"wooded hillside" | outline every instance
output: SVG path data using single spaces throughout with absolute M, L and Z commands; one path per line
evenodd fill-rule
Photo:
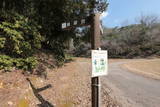
M 130 25 L 118 28 L 108 29 L 106 27 L 104 36 L 102 38 L 103 43 L 102 46 L 103 49 L 108 49 L 110 57 L 120 57 L 127 58 L 142 57 L 146 57 L 156 55 L 160 56 L 160 25 L 158 17 L 154 16 L 141 16 L 141 17 L 138 24 Z
M 59 65 L 63 64 L 65 60 L 65 47 L 66 49 L 65 42 L 72 37 L 74 37 L 76 33 L 74 28 L 68 31 L 61 30 L 61 23 L 69 21 L 75 19 L 81 19 L 93 13 L 93 8 L 101 12 L 105 10 L 108 5 L 105 0 L 100 0 L 95 2 L 95 0 L 1 0 L 0 7 L 0 64 L 0 69 L 4 69 L 8 71 L 9 70 L 14 67 L 19 68 L 17 69 L 31 70 L 36 67 L 38 62 L 36 59 L 35 54 L 37 54 L 37 51 L 45 49 L 46 50 L 50 50 L 53 54 Z

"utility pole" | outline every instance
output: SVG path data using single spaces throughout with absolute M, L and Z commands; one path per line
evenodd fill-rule
M 100 40 L 100 13 L 95 13 L 95 15 L 94 13 L 92 17 L 91 32 L 92 32 L 91 37 L 91 46 L 93 50 L 98 50 L 96 49 L 100 48 L 101 43 Z M 100 77 L 92 77 L 91 81 L 92 93 L 92 107 L 100 107 Z

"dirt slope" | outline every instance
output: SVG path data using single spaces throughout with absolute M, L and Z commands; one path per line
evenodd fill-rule
M 48 71 L 47 75 L 48 75 L 47 79 L 39 78 L 35 76 L 31 76 L 25 77 L 27 76 L 22 75 L 20 71 L 11 72 L 7 73 L 1 73 L 0 76 L 0 107 L 38 107 L 36 106 L 43 107 L 90 107 L 91 105 L 91 92 L 90 75 L 91 67 L 90 60 L 88 59 L 81 58 L 77 58 L 73 60 L 75 61 L 66 64 L 62 67 L 58 69 L 46 70 Z M 103 90 L 102 91 L 102 107 L 112 106 L 113 107 L 117 107 L 118 104 L 109 97 L 107 92 Z

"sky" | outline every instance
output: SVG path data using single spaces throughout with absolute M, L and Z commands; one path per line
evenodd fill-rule
M 160 0 L 108 0 L 109 4 L 109 6 L 106 12 L 103 13 L 101 18 L 103 21 L 103 25 L 106 27 L 110 27 L 123 26 L 136 23 L 136 19 L 142 15 L 153 15 L 160 16 Z

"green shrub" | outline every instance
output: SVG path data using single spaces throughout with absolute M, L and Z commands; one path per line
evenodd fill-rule
M 35 57 L 29 57 L 25 59 L 19 58 L 20 59 L 15 59 L 14 61 L 16 68 L 25 70 L 29 70 L 30 71 L 34 69 L 35 67 L 36 69 L 36 66 L 38 63 Z
M 27 18 L 23 16 L 16 13 L 8 13 L 10 12 L 3 13 L 3 11 L 1 15 L 0 13 L 0 48 L 5 54 L 16 57 L 26 57 L 31 56 L 34 52 L 35 49 L 37 49 L 41 48 L 41 43 L 44 39 L 39 32 L 38 29 L 40 29 L 40 25 L 39 27 L 35 22 L 32 22 Z
M 14 67 L 18 69 L 21 69 L 30 71 L 34 69 L 38 63 L 36 58 L 35 57 L 21 58 L 12 58 L 8 56 L 4 55 L 0 55 L 0 70 L 10 70 Z
M 14 65 L 13 61 L 14 63 L 14 59 L 13 59 L 8 56 L 4 55 L 0 55 L 0 70 L 3 70 L 1 69 L 6 70 L 11 70 L 11 67 L 12 69 Z
M 5 43 L 6 39 L 6 38 L 1 37 L 0 40 L 0 49 L 4 48 Z
M 62 66 L 64 64 L 65 60 L 65 54 L 64 50 L 65 48 L 63 42 L 59 40 L 55 41 L 55 40 L 51 42 L 51 44 L 50 42 L 51 48 L 55 56 L 56 62 L 57 62 L 57 66 Z

